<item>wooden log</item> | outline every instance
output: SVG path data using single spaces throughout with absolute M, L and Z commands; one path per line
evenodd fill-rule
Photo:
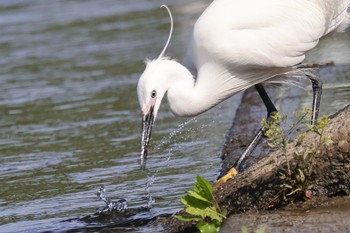
M 281 174 L 288 175 L 288 164 L 289 162 L 291 172 L 295 175 L 298 169 L 307 169 L 311 166 L 309 174 L 304 174 L 306 177 L 305 186 L 303 191 L 310 191 L 311 198 L 321 198 L 330 197 L 338 195 L 349 195 L 350 191 L 350 154 L 349 150 L 350 140 L 350 106 L 347 107 L 335 114 L 326 128 L 324 135 L 330 138 L 334 142 L 329 145 L 323 143 L 319 143 L 320 139 L 319 135 L 313 132 L 308 132 L 302 142 L 295 141 L 288 144 L 285 151 L 281 150 L 272 153 L 267 157 L 262 159 L 244 172 L 239 174 L 233 179 L 224 184 L 215 191 L 220 204 L 227 208 L 230 213 L 240 213 L 251 209 L 264 210 L 276 208 L 286 205 L 294 201 L 295 195 L 286 195 L 294 190 L 282 189 L 284 184 L 288 183 L 285 179 L 281 179 Z M 303 161 L 302 157 L 307 150 L 313 150 L 314 154 L 310 154 L 311 158 Z
M 314 187 L 303 187 L 302 191 L 295 192 L 296 195 L 286 195 L 293 191 L 280 187 L 287 182 L 280 178 L 281 174 L 288 172 L 287 163 L 295 176 L 302 165 L 300 156 L 313 145 L 318 145 L 319 135 L 312 132 L 308 132 L 302 143 L 292 142 L 288 144 L 285 152 L 277 151 L 273 152 L 264 141 L 254 150 L 254 154 L 244 163 L 246 170 L 217 189 L 215 193 L 220 205 L 227 209 L 229 215 L 233 216 L 242 215 L 244 219 L 250 218 L 243 213 L 247 211 L 260 211 L 301 206 L 316 206 L 323 203 L 333 196 L 349 195 L 350 189 L 350 107 L 348 106 L 332 116 L 332 119 L 326 130 L 325 134 L 331 138 L 333 143 L 327 146 L 317 147 L 317 155 L 313 161 L 314 165 L 306 178 L 306 183 Z M 223 162 L 222 171 L 227 171 L 242 153 L 260 126 L 260 119 L 266 116 L 266 111 L 258 95 L 253 88 L 245 92 L 242 98 L 242 102 L 238 110 L 223 150 L 222 157 Z M 267 89 L 280 111 L 289 115 L 300 106 L 300 97 L 306 91 L 294 87 L 293 91 L 287 88 L 284 92 L 274 89 Z M 168 232 L 197 232 L 194 223 L 181 221 L 171 216 L 157 217 L 150 225 L 156 226 L 159 231 Z M 346 80 L 350 72 L 350 65 L 324 67 L 320 72 L 323 80 L 332 80 L 336 75 L 340 75 Z M 310 196 L 300 202 L 303 193 Z M 179 211 L 180 216 L 185 211 Z

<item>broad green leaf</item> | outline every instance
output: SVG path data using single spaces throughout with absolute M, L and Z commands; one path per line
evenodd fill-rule
M 173 216 L 179 220 L 187 222 L 192 221 L 193 221 L 197 222 L 202 220 L 202 218 L 196 217 L 188 217 L 177 215 L 175 215 Z
M 197 183 L 195 184 L 194 191 L 196 192 L 206 199 L 210 201 L 211 201 L 214 199 L 213 194 L 213 188 L 211 184 L 206 180 L 202 177 L 201 176 L 197 176 Z
M 200 209 L 204 209 L 210 206 L 210 203 L 207 202 L 200 199 L 196 198 L 192 196 L 186 195 L 181 198 L 181 202 L 186 206 L 184 207 L 194 207 Z
M 185 208 L 186 212 L 192 215 L 197 216 L 201 216 L 204 220 L 204 218 L 209 217 L 209 218 L 214 220 L 215 219 L 219 221 L 222 221 L 223 216 L 222 216 L 216 211 L 214 207 L 207 207 L 203 209 L 202 208 L 198 208 L 190 206 L 189 206 Z
M 202 232 L 207 233 L 218 232 L 224 218 L 226 214 L 224 215 L 218 212 L 220 210 L 216 201 L 213 194 L 213 188 L 211 184 L 202 177 L 198 176 L 197 178 L 197 182 L 194 186 L 194 191 L 190 190 L 187 195 L 186 195 L 181 198 L 181 202 L 185 205 L 185 211 L 194 217 L 174 216 L 178 219 L 184 221 L 193 221 L 200 222 L 196 227 Z
M 204 209 L 200 209 L 195 207 L 189 206 L 188 205 L 185 209 L 186 212 L 190 214 L 195 216 L 199 216 L 204 219 L 206 216 L 205 211 L 204 213 Z
M 215 233 L 219 232 L 220 228 L 221 227 L 218 227 L 215 223 L 201 222 L 197 224 L 197 228 L 199 229 L 201 233 Z
M 211 201 L 207 199 L 200 194 L 191 190 L 189 192 L 188 190 L 188 195 L 198 199 L 206 202 L 210 202 Z

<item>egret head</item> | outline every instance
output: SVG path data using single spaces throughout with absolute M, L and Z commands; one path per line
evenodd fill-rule
M 157 113 L 161 103 L 162 99 L 168 88 L 168 86 L 165 81 L 163 70 L 163 61 L 168 59 L 162 57 L 169 43 L 172 34 L 173 26 L 173 20 L 171 12 L 166 5 L 162 5 L 168 12 L 170 17 L 171 23 L 170 32 L 166 43 L 162 51 L 157 59 L 151 61 L 147 61 L 145 70 L 138 81 L 137 90 L 138 97 L 139 103 L 142 113 L 141 157 L 141 168 L 144 169 L 145 167 L 145 161 L 147 158 L 147 148 L 149 144 L 152 129 L 155 118 L 156 120 Z
M 138 99 L 142 114 L 142 127 L 141 150 L 141 166 L 144 167 L 144 161 L 147 157 L 147 148 L 150 140 L 152 127 L 157 115 L 158 110 L 160 106 L 162 100 L 168 88 L 168 86 L 165 81 L 165 77 L 163 77 L 161 68 L 162 60 L 156 60 L 147 62 L 147 65 L 145 70 L 141 76 L 138 82 L 137 89 Z

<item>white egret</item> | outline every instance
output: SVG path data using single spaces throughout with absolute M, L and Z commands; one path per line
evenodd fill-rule
M 321 38 L 333 32 L 342 30 L 349 21 L 349 14 L 347 10 L 350 0 L 214 0 L 195 23 L 189 43 L 188 49 L 182 64 L 172 59 L 164 57 L 164 52 L 169 44 L 172 28 L 166 45 L 158 58 L 147 62 L 146 67 L 138 82 L 137 90 L 139 102 L 143 116 L 142 121 L 141 166 L 147 157 L 147 149 L 151 134 L 152 127 L 163 97 L 167 93 L 168 101 L 173 114 L 180 116 L 194 116 L 204 112 L 237 93 L 250 87 L 255 86 L 266 106 L 268 112 L 268 116 L 277 111 L 261 84 L 287 73 L 293 74 L 298 71 L 307 51 L 313 49 L 318 43 Z M 317 117 L 322 87 L 322 83 L 317 76 L 309 77 L 313 85 L 314 94 L 312 124 Z M 236 165 L 242 161 L 245 155 L 250 154 L 264 133 L 261 128 L 252 143 Z M 172 15 L 167 7 L 170 17 L 172 23 Z

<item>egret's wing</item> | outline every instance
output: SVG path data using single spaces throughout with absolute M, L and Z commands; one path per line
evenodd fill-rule
M 266 81 L 274 77 L 290 72 L 295 65 L 303 61 L 305 57 L 305 52 L 315 47 L 319 40 L 328 33 L 337 28 L 344 19 L 347 14 L 346 10 L 349 4 L 350 0 L 215 0 L 206 10 L 196 22 L 185 61 L 189 67 L 195 67 L 198 72 L 196 83 L 197 96 L 204 98 L 211 94 L 212 106 L 224 99 L 238 92 L 248 88 L 258 83 Z
M 198 67 L 207 62 L 207 58 L 219 59 L 221 63 L 225 63 L 233 69 L 244 69 L 244 67 L 289 67 L 297 64 L 303 61 L 305 57 L 305 52 L 315 47 L 320 38 L 338 27 L 347 14 L 346 10 L 349 4 L 350 0 L 236 0 L 215 0 L 202 15 L 197 22 L 194 29 L 192 45 L 195 45 L 189 53 L 194 54 L 195 63 Z

